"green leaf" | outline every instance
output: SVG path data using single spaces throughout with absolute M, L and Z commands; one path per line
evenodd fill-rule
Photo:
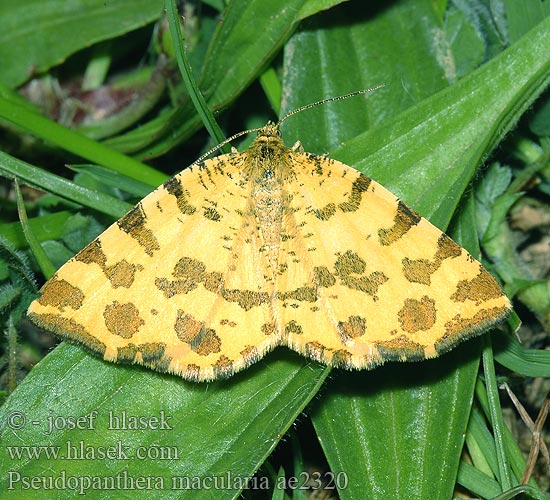
M 491 221 L 494 216 L 495 204 L 500 196 L 504 194 L 512 181 L 512 171 L 509 167 L 494 163 L 487 170 L 485 174 L 476 187 L 477 213 L 477 221 L 478 231 L 481 236 L 485 235 Z M 509 203 L 505 203 L 503 209 L 499 214 L 498 222 L 501 222 L 509 209 L 509 204 L 515 202 L 518 196 L 517 192 L 508 194 Z
M 536 103 L 535 111 L 530 120 L 529 126 L 531 130 L 535 135 L 544 136 L 550 136 L 550 97 L 546 94 L 545 98 Z
M 43 243 L 42 246 L 51 261 L 58 267 L 59 267 L 65 263 L 74 256 L 74 252 L 70 250 L 64 245 L 58 241 L 52 241 L 50 240 Z
M 260 75 L 297 26 L 303 9 L 307 9 L 309 4 L 308 0 L 251 0 L 230 2 L 212 37 L 203 68 L 198 79 L 200 89 L 211 110 L 218 110 L 224 108 L 246 89 L 254 79 Z M 144 127 L 107 142 L 113 147 L 119 149 L 144 142 L 144 138 L 155 138 L 155 143 L 138 151 L 140 157 L 154 157 L 165 152 L 197 130 L 201 124 L 192 105 L 187 101 L 179 108 L 152 121 Z M 320 5 L 315 2 L 314 12 Z M 329 4 L 323 1 L 324 6 Z
M 514 437 L 508 427 L 504 426 L 499 430 L 503 433 L 493 438 L 493 444 L 491 448 L 486 447 L 486 457 L 492 457 L 492 463 L 493 471 L 498 475 L 498 463 L 497 446 L 496 439 L 500 441 L 499 446 L 504 446 L 505 450 L 505 455 L 511 468 L 510 472 L 515 478 L 515 484 L 518 484 L 526 465 L 525 457 Z M 476 401 L 483 412 L 487 426 L 492 421 L 491 414 L 491 404 L 489 404 L 489 396 L 488 391 L 481 379 L 478 379 L 476 386 Z M 531 477 L 529 484 L 536 486 L 535 480 Z M 492 428 L 490 431 L 494 436 L 498 431 Z M 501 489 L 504 489 L 502 482 L 498 482 Z
M 159 17 L 162 9 L 162 0 L 136 0 L 129 2 L 122 0 L 111 0 L 100 2 L 93 0 L 28 0 L 21 2 L 14 0 L 3 0 L 0 4 L 0 18 L 2 22 L 2 30 L 0 36 L 0 59 L 2 63 L 2 71 L 0 75 L 2 82 L 10 86 L 16 86 L 24 82 L 34 73 L 40 73 L 60 63 L 73 53 L 96 42 L 121 35 L 151 22 Z
M 80 204 L 84 205 L 117 218 L 125 214 L 132 206 L 118 199 L 96 191 L 92 191 L 76 184 L 63 178 L 37 168 L 0 151 L 0 175 L 10 178 L 16 178 L 32 186 L 40 187 L 58 195 Z
M 515 337 L 509 336 L 499 336 L 495 341 L 495 357 L 496 361 L 510 370 L 528 377 L 541 377 L 550 378 L 550 351 L 541 349 L 527 349 L 523 347 Z
M 63 234 L 62 226 L 71 215 L 69 211 L 63 211 L 42 216 L 38 218 L 29 219 L 29 225 L 31 230 L 39 241 L 44 241 L 52 239 L 59 239 Z M 27 246 L 27 242 L 25 239 L 20 222 L 0 224 L 0 234 L 16 248 Z
M 33 255 L 42 272 L 46 279 L 50 279 L 54 274 L 56 269 L 45 253 L 38 240 L 30 228 L 23 198 L 18 182 L 16 180 L 15 187 L 19 218 L 23 232 Z
M 91 161 L 110 168 L 118 172 L 141 181 L 157 185 L 165 181 L 165 176 L 154 169 L 129 157 L 124 155 L 61 125 L 10 100 L 0 96 L 0 117 L 44 140 L 48 141 L 61 147 L 66 151 L 71 152 Z
M 363 171 L 387 187 L 435 224 L 444 227 L 449 221 L 460 198 L 481 162 L 493 149 L 550 81 L 550 60 L 547 49 L 550 38 L 550 21 L 545 19 L 523 38 L 504 52 L 452 86 L 423 101 L 381 126 L 376 127 L 346 143 L 345 148 L 332 152 L 335 157 Z M 454 201 L 454 206 L 447 203 L 442 206 L 437 202 L 443 198 Z
M 394 498 L 421 499 L 449 499 L 454 485 L 478 364 L 478 343 L 473 341 L 454 350 L 443 359 L 424 362 L 418 365 L 401 365 L 393 363 L 371 372 L 342 374 L 319 401 L 311 417 L 334 475 L 344 470 L 349 479 L 349 487 L 339 492 L 341 499 L 383 499 Z
M 526 33 L 535 26 L 543 19 L 550 14 L 550 3 L 539 0 L 502 0 L 506 8 L 508 23 L 508 27 L 510 34 L 510 39 L 514 41 L 518 40 Z
M 87 477 L 114 478 L 119 477 L 150 478 L 160 486 L 149 489 L 130 488 L 132 498 L 178 499 L 186 495 L 185 486 L 195 479 L 192 498 L 219 500 L 238 497 L 243 478 L 250 477 L 266 458 L 318 390 L 329 371 L 282 350 L 267 356 L 265 360 L 229 380 L 206 384 L 187 383 L 179 378 L 162 375 L 135 367 L 127 367 L 104 362 L 86 353 L 80 348 L 64 343 L 34 368 L 10 399 L 0 409 L 0 439 L 3 449 L 0 455 L 0 494 L 5 495 L 11 479 L 13 488 L 17 493 L 23 490 L 23 479 L 32 477 L 75 478 L 77 487 L 24 489 L 25 500 L 42 499 L 49 493 L 59 500 L 76 498 L 81 482 Z M 142 417 L 141 429 L 116 429 L 116 416 L 120 427 L 124 415 Z M 103 499 L 110 494 L 108 486 L 85 489 L 87 499 Z M 208 487 L 215 477 L 226 479 L 226 486 Z M 24 446 L 41 451 L 38 458 L 30 458 Z M 59 458 L 47 457 L 52 450 L 59 449 Z M 82 419 L 79 427 L 75 423 L 77 418 L 90 416 L 94 411 L 96 416 Z M 110 447 L 114 449 L 111 457 L 101 457 Z M 88 450 L 88 458 L 79 454 L 81 449 Z M 161 419 L 168 424 L 159 428 Z
M 440 46 L 440 55 L 444 68 L 446 65 L 446 75 L 448 79 L 452 81 L 465 75 L 479 66 L 483 60 L 485 55 L 485 49 L 484 42 L 479 33 L 472 24 L 469 23 L 465 15 L 459 9 L 451 9 L 447 15 L 445 29 L 446 33 L 447 51 L 444 46 Z
M 175 0 L 166 0 L 165 4 L 168 20 L 176 57 L 181 76 L 188 94 L 195 108 L 211 137 L 219 143 L 224 141 L 225 137 L 214 117 L 197 85 L 189 63 L 184 45 L 183 31 L 181 27 L 180 20 L 177 8 L 177 4 Z M 223 146 L 228 150 L 222 149 L 223 152 L 228 153 L 230 148 Z
M 70 169 L 80 173 L 84 173 L 94 178 L 102 184 L 118 189 L 122 189 L 126 192 L 140 198 L 143 198 L 151 192 L 155 186 L 140 181 L 126 176 L 110 169 L 96 165 L 91 164 L 87 165 L 69 165 Z
M 262 68 L 273 56 L 290 35 L 300 19 L 299 15 L 301 11 L 309 2 L 305 0 L 275 0 L 268 2 L 260 0 L 253 0 L 246 2 L 230 2 L 224 14 L 223 21 L 218 27 L 210 45 L 200 80 L 200 86 L 203 93 L 216 108 L 226 105 L 228 99 L 233 98 L 243 90 L 243 84 L 247 84 L 260 74 Z
M 378 7 L 355 2 L 306 21 L 285 47 L 284 85 L 293 90 L 285 93 L 281 114 L 317 100 L 383 84 L 384 88 L 366 96 L 327 104 L 294 116 L 283 124 L 283 136 L 289 144 L 299 139 L 306 151 L 322 154 L 333 149 L 379 123 L 387 134 L 385 125 L 392 116 L 446 86 L 443 70 L 433 55 L 433 29 L 440 29 L 430 1 L 417 2 L 393 2 L 376 15 Z M 359 152 L 352 160 L 344 163 L 356 166 L 356 161 L 362 156 Z M 395 54 L 404 54 L 408 56 L 396 59 Z M 346 144 L 346 152 L 352 145 Z M 380 136 L 379 145 L 384 143 Z M 377 47 L 374 55 L 372 47 Z
M 490 498 L 493 500 L 502 491 L 497 481 L 488 477 L 470 464 L 463 461 L 461 461 L 457 480 L 462 485 L 468 489 L 468 490 L 477 495 L 483 495 L 484 498 Z

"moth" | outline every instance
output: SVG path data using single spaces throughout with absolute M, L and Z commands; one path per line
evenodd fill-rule
M 29 307 L 28 316 L 35 324 L 64 338 L 82 344 L 108 361 L 140 364 L 155 370 L 172 373 L 194 382 L 228 377 L 257 361 L 276 346 L 286 346 L 314 360 L 346 369 L 371 369 L 389 360 L 414 361 L 439 356 L 463 340 L 480 334 L 507 318 L 511 307 L 508 299 L 490 273 L 464 249 L 378 183 L 339 161 L 285 146 L 278 130 L 286 115 L 279 123 L 264 126 L 246 152 L 234 152 L 196 163 L 160 186 L 64 265 L 42 288 L 39 296 Z

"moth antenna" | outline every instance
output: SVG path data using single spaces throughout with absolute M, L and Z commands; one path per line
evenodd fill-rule
M 363 94 L 367 94 L 376 90 L 380 89 L 386 85 L 382 84 L 368 89 L 357 90 L 348 94 L 340 95 L 335 97 L 331 97 L 307 104 L 291 111 L 281 118 L 275 125 L 278 129 L 284 121 L 291 116 L 316 106 L 319 106 L 328 102 L 339 101 Z M 258 132 L 265 127 L 259 127 L 257 128 L 252 128 L 248 130 L 244 130 L 227 138 L 225 141 L 221 142 L 195 160 L 191 165 L 196 165 L 210 156 L 210 155 L 230 142 L 252 132 Z
M 326 103 L 331 102 L 342 100 L 359 95 L 366 94 L 374 91 L 384 87 L 384 83 L 379 85 L 366 89 L 356 91 L 346 94 L 338 96 L 323 99 L 300 107 L 289 112 L 275 124 L 279 127 L 287 119 L 293 115 L 303 111 Z
M 275 124 L 278 129 L 284 121 L 291 116 L 308 109 L 330 102 L 338 101 L 359 95 L 370 93 L 385 86 L 384 83 L 371 88 L 355 91 L 347 94 L 323 99 L 303 106 L 291 111 L 288 113 Z M 265 127 L 257 127 L 259 128 L 250 129 L 242 131 L 233 135 L 217 145 L 202 155 L 191 164 L 193 165 L 197 164 L 207 158 L 213 153 L 225 145 L 244 135 L 262 130 Z
M 218 150 L 225 145 L 242 136 L 253 132 L 257 132 L 263 129 L 265 127 L 260 127 L 256 128 L 242 131 L 233 135 L 217 145 L 202 155 L 190 165 L 194 165 L 199 163 L 205 159 L 213 153 Z

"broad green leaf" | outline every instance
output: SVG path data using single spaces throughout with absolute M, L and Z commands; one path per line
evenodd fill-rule
M 202 92 L 216 108 L 222 107 L 228 103 L 228 99 L 232 99 L 261 72 L 262 68 L 273 56 L 290 35 L 298 23 L 300 10 L 310 2 L 306 0 L 275 0 L 268 2 L 260 0 L 252 0 L 247 2 L 237 1 L 230 2 L 211 42 L 199 82 Z
M 524 37 L 501 54 L 452 86 L 423 101 L 387 122 L 356 137 L 334 153 L 334 157 L 354 166 L 392 190 L 423 215 L 437 225 L 444 226 L 448 223 L 460 198 L 481 162 L 493 149 L 550 81 L 550 54 L 547 48 L 550 41 L 550 20 L 545 19 Z M 455 202 L 439 206 L 438 202 L 442 197 Z
M 190 492 L 182 489 L 191 480 L 197 480 L 191 498 L 219 500 L 237 498 L 244 479 L 253 475 L 318 390 L 329 371 L 282 350 L 274 353 L 244 372 L 225 381 L 197 384 L 134 367 L 127 367 L 104 362 L 67 343 L 63 343 L 33 369 L 14 394 L 0 409 L 0 441 L 2 445 L 0 456 L 0 497 L 5 498 L 11 483 L 13 497 L 28 500 L 48 497 L 63 500 L 78 497 L 78 489 L 86 477 L 115 478 L 149 478 L 157 486 L 150 489 L 129 488 L 132 498 L 180 499 Z M 23 477 L 64 477 L 76 482 L 76 488 L 69 486 L 51 491 L 44 487 L 35 490 L 23 489 Z M 85 492 L 88 499 L 103 499 L 115 493 L 107 487 L 89 488 Z M 120 429 L 124 415 L 143 417 L 139 429 Z M 207 486 L 216 478 L 225 478 L 225 485 L 217 488 Z M 111 457 L 100 457 L 110 446 L 114 449 Z M 81 421 L 80 429 L 74 426 L 75 418 L 88 416 Z M 28 456 L 30 446 L 39 456 Z M 46 455 L 59 450 L 57 459 Z M 87 449 L 88 457 L 78 454 Z
M 508 23 L 508 27 L 511 41 L 515 41 L 519 39 L 543 19 L 550 14 L 550 5 L 547 1 L 539 0 L 502 0 L 506 8 Z
M 412 365 L 392 363 L 372 372 L 342 374 L 318 402 L 311 415 L 320 442 L 326 454 L 333 473 L 343 471 L 349 476 L 349 486 L 338 493 L 342 499 L 355 499 L 384 500 L 389 498 L 426 499 L 449 499 L 454 484 L 478 366 L 478 341 L 471 341 L 439 359 Z
M 433 56 L 433 30 L 440 29 L 429 0 L 414 2 L 393 2 L 380 13 L 378 5 L 367 7 L 360 2 L 345 4 L 335 11 L 330 11 L 304 22 L 300 31 L 296 33 L 285 47 L 284 83 L 290 91 L 283 92 L 282 114 L 314 101 L 384 84 L 384 88 L 368 95 L 331 103 L 300 113 L 286 121 L 283 127 L 283 136 L 289 144 L 300 139 L 305 150 L 320 154 L 333 150 L 346 141 L 379 124 L 383 128 L 396 114 L 446 86 L 443 70 Z
M 22 83 L 35 73 L 43 72 L 60 63 L 72 54 L 99 41 L 115 37 L 150 23 L 160 16 L 163 3 L 162 0 L 134 0 L 130 2 L 123 0 L 42 0 L 1 0 L 0 5 L 0 25 L 2 29 L 0 33 L 0 59 L 2 63 L 2 71 L 0 75 L 2 82 L 10 86 L 16 86 Z

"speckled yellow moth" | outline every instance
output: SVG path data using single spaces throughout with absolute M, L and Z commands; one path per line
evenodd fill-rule
M 64 338 L 78 342 L 112 362 L 136 363 L 198 381 L 227 377 L 253 363 L 276 346 L 286 346 L 314 360 L 348 369 L 370 369 L 389 360 L 419 360 L 439 356 L 461 341 L 481 333 L 504 319 L 510 311 L 509 301 L 491 274 L 464 249 L 376 182 L 343 163 L 285 146 L 279 134 L 279 123 L 262 127 L 252 145 L 242 153 L 234 152 L 196 163 L 159 187 L 58 270 L 29 308 L 28 315 L 34 323 Z

